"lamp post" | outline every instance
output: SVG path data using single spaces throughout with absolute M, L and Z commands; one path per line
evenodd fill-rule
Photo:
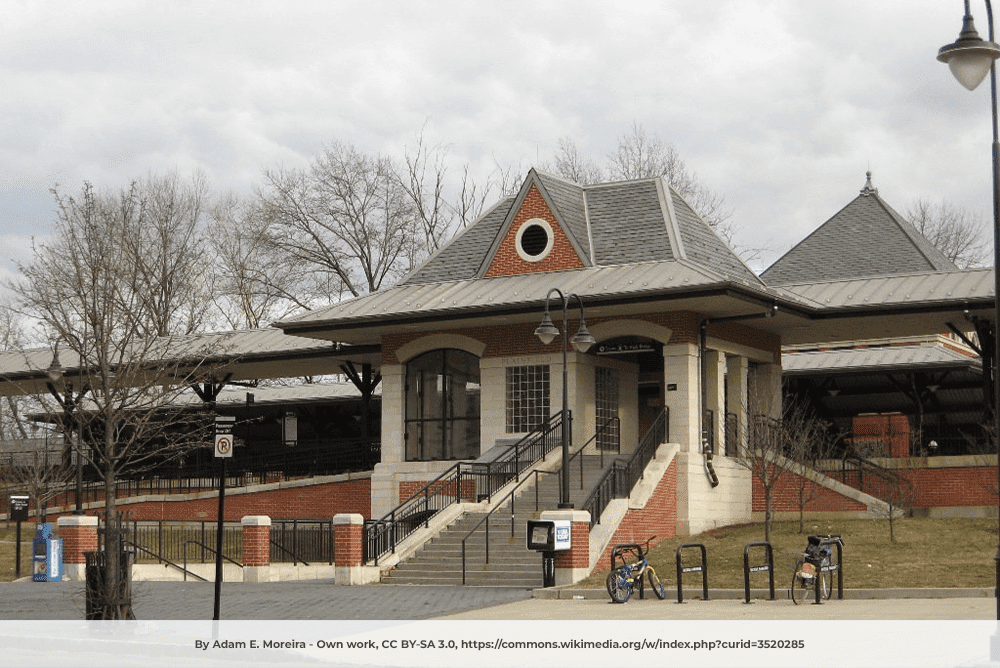
M 1000 481 L 1000 369 L 997 364 L 1000 357 L 1000 275 L 997 262 L 1000 255 L 1000 177 L 997 172 L 1000 161 L 1000 141 L 998 141 L 997 92 L 995 61 L 1000 55 L 1000 47 L 994 41 L 993 15 L 990 0 L 985 0 L 987 13 L 989 41 L 983 41 L 976 32 L 969 6 L 969 0 L 965 0 L 965 13 L 961 32 L 958 41 L 940 48 L 937 59 L 948 64 L 956 79 L 970 91 L 977 87 L 989 72 L 991 79 L 993 214 L 994 220 L 994 290 L 995 306 L 994 345 L 992 365 L 993 381 L 992 403 L 994 444 L 997 448 L 997 473 Z M 1000 530 L 998 530 L 998 546 L 995 558 L 997 618 L 1000 622 Z M 1000 638 L 994 636 L 991 645 L 991 660 L 1000 661 Z M 998 522 L 1000 522 L 1000 506 L 998 506 Z
M 549 302 L 553 294 L 557 294 L 562 303 L 563 318 L 562 341 L 562 442 L 561 484 L 559 508 L 572 508 L 573 504 L 569 501 L 569 456 L 571 433 L 569 426 L 567 353 L 568 349 L 567 333 L 568 327 L 568 306 L 570 299 L 574 298 L 578 301 L 580 312 L 580 328 L 570 341 L 576 351 L 584 353 L 596 342 L 587 329 L 584 317 L 583 300 L 576 294 L 565 295 L 559 288 L 551 288 L 546 296 L 545 309 L 542 321 L 534 332 L 545 345 L 550 344 L 560 333 L 553 323 L 549 310 Z
M 64 370 L 60 362 L 58 352 L 58 344 L 56 344 L 52 361 L 46 371 L 49 380 L 45 385 L 67 416 L 70 430 L 70 442 L 76 454 L 75 477 L 75 504 L 74 515 L 83 515 L 82 502 L 82 451 L 80 433 L 75 439 L 75 411 L 84 395 L 88 392 L 89 388 L 81 383 L 81 387 L 77 388 L 79 392 L 75 394 L 73 384 L 66 381 Z

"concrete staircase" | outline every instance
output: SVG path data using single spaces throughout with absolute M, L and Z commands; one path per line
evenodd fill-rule
M 511 512 L 509 503 L 493 513 L 489 521 L 489 563 L 486 563 L 486 523 L 466 540 L 466 565 L 465 584 L 475 586 L 542 587 L 542 554 L 525 549 L 525 528 L 527 519 L 536 519 L 541 511 L 556 509 L 559 501 L 559 477 L 557 473 L 538 476 L 538 507 L 536 511 L 536 491 L 534 482 L 526 482 L 515 497 L 513 538 L 511 534 Z M 411 556 L 381 578 L 387 584 L 462 585 L 462 543 L 471 529 L 483 519 L 486 513 L 466 513 Z M 580 458 L 573 460 L 571 469 L 570 500 L 578 508 L 593 487 L 601 473 L 600 457 L 583 455 L 583 485 L 581 489 Z M 604 465 L 609 466 L 613 458 L 605 455 Z

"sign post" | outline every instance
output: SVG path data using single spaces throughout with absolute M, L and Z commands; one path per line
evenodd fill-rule
M 16 522 L 16 539 L 15 558 L 16 562 L 15 571 L 15 579 L 21 578 L 21 528 L 22 522 L 28 520 L 28 516 L 29 496 L 10 496 L 10 511 L 9 515 L 10 519 Z
M 216 458 L 221 459 L 221 466 L 218 501 L 218 509 L 216 547 L 215 590 L 213 620 L 220 621 L 221 588 L 223 573 L 222 557 L 224 510 L 226 475 L 226 462 L 233 454 L 233 428 L 235 424 L 235 416 L 215 416 L 215 427 L 214 454 Z

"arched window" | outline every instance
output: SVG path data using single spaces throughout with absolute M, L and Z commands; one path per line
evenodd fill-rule
M 405 450 L 407 461 L 474 459 L 480 455 L 480 379 L 479 360 L 476 356 L 461 350 L 443 349 L 428 352 L 412 359 L 407 365 L 406 389 Z

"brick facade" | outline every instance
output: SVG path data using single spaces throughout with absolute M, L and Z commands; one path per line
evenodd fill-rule
M 805 491 L 801 498 L 810 499 L 805 506 L 806 511 L 866 511 L 866 505 L 789 471 L 784 471 L 773 489 L 773 509 L 778 512 L 799 510 L 800 489 Z M 752 512 L 764 512 L 766 508 L 763 484 L 755 473 L 752 477 Z M 771 475 L 777 475 L 772 464 Z
M 979 466 L 927 466 L 927 460 L 919 458 L 895 460 L 897 465 L 905 463 L 906 467 L 889 465 L 890 469 L 910 480 L 915 488 L 913 498 L 906 501 L 906 505 L 913 508 L 996 507 L 997 471 L 995 465 Z M 805 483 L 806 511 L 822 512 L 839 511 L 865 511 L 864 504 L 801 477 L 787 470 L 775 486 L 774 495 L 774 509 L 779 512 L 799 510 L 799 482 Z M 879 499 L 883 495 L 879 486 L 858 478 L 856 473 L 848 472 L 846 477 L 839 471 L 828 471 L 828 476 L 853 488 L 868 492 Z M 753 512 L 765 511 L 763 487 L 755 475 L 753 482 Z
M 405 501 L 423 490 L 428 485 L 430 481 L 401 481 L 399 484 L 399 498 Z M 469 502 L 476 502 L 476 479 L 463 479 L 461 482 L 461 500 Z M 444 495 L 454 497 L 456 493 L 456 486 L 454 482 L 441 481 L 430 490 L 432 494 L 439 495 Z
M 668 467 L 657 487 L 643 508 L 628 511 L 597 563 L 596 569 L 605 568 L 610 562 L 611 552 L 615 544 L 632 543 L 644 544 L 651 535 L 657 537 L 651 544 L 677 536 L 677 463 L 676 458 Z
M 590 527 L 589 522 L 571 522 L 571 550 L 555 551 L 555 569 L 589 569 L 589 541 Z
M 264 523 L 246 523 L 254 518 L 244 518 L 242 529 L 243 564 L 247 567 L 261 567 L 270 565 L 270 522 Z
M 532 186 L 523 201 L 505 237 L 501 243 L 486 273 L 487 277 L 503 276 L 583 268 L 585 265 L 572 246 L 567 236 L 560 227 L 537 187 Z M 527 262 L 520 257 L 515 247 L 517 231 L 524 222 L 534 218 L 544 219 L 551 226 L 553 233 L 553 247 L 548 256 L 537 262 Z
M 360 566 L 363 561 L 363 525 L 346 521 L 346 517 L 342 522 L 335 521 L 334 528 L 335 562 L 338 567 L 353 567 Z
M 315 484 L 308 484 L 256 491 L 226 490 L 224 521 L 236 522 L 249 515 L 265 515 L 275 519 L 328 519 L 339 513 L 357 513 L 368 519 L 371 514 L 371 487 L 370 478 Z M 125 512 L 127 520 L 217 520 L 218 502 L 217 494 L 203 493 L 197 496 L 204 498 L 173 500 L 161 497 L 156 500 L 119 501 L 118 509 Z

